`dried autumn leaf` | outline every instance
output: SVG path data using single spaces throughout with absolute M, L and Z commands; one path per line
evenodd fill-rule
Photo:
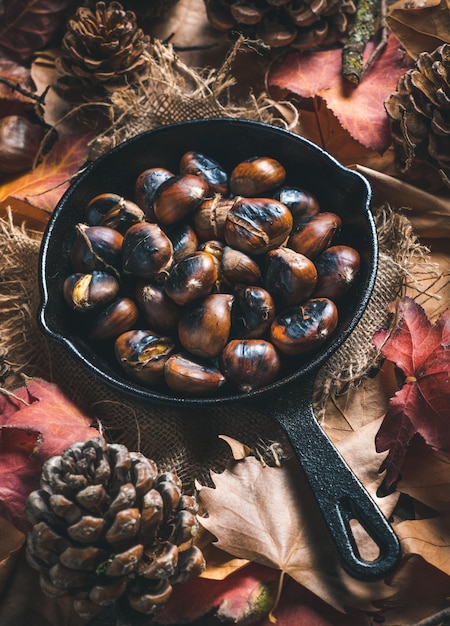
M 18 200 L 26 203 L 34 207 L 51 213 L 69 184 L 70 180 L 86 162 L 89 142 L 92 138 L 92 134 L 88 133 L 75 136 L 71 135 L 64 135 L 56 142 L 40 164 L 34 169 L 20 177 L 14 179 L 0 187 L 0 204 L 13 200 Z
M 407 216 L 413 227 L 414 232 L 420 237 L 439 238 L 450 238 L 450 196 L 444 195 L 432 194 L 428 192 L 388 174 L 373 166 L 367 168 L 360 160 L 354 168 L 369 180 L 372 188 L 374 206 L 381 206 L 386 202 L 395 209 L 407 208 Z
M 9 575 L 13 568 L 19 551 L 25 539 L 25 536 L 11 524 L 4 519 L 0 518 L 0 598 L 8 579 Z
M 367 614 L 355 610 L 351 610 L 344 614 L 338 612 L 291 579 L 287 578 L 283 591 L 281 602 L 275 609 L 274 614 L 277 626 L 372 626 L 373 622 Z M 255 626 L 273 626 L 274 621 L 267 617 L 258 622 Z
M 450 577 L 450 534 L 449 530 L 450 514 L 449 512 L 431 518 L 410 520 L 404 521 L 396 525 L 395 529 L 397 535 L 401 541 L 403 554 L 415 554 L 420 556 L 430 564 Z
M 388 25 L 408 54 L 415 60 L 421 52 L 432 52 L 441 45 L 449 41 L 450 23 L 450 0 L 399 0 L 390 6 L 386 20 Z
M 213 611 L 224 619 L 232 619 L 232 623 L 242 623 L 238 620 L 250 615 L 257 617 L 270 612 L 275 599 L 280 573 L 270 568 L 253 563 L 242 569 L 219 581 L 200 578 L 186 582 L 182 585 L 175 585 L 171 596 L 167 604 L 157 617 L 157 623 L 167 625 L 191 622 Z
M 387 599 L 378 601 L 374 603 L 381 611 L 384 618 L 383 626 L 394 626 L 416 624 L 421 620 L 436 614 L 442 610 L 448 608 L 448 598 L 450 594 L 450 578 L 441 571 L 428 563 L 421 557 L 415 555 L 408 555 L 402 561 L 400 566 L 388 582 L 394 591 L 396 592 Z M 442 623 L 434 621 L 430 623 Z
M 73 0 L 4 0 L 0 5 L 0 49 L 4 55 L 23 61 L 29 59 L 32 53 L 44 47 L 53 37 L 64 22 L 68 15 L 67 11 L 70 7 L 74 7 L 77 3 Z
M 387 149 L 391 142 L 390 128 L 383 104 L 385 99 L 396 87 L 398 79 L 412 64 L 406 61 L 395 37 L 390 34 L 386 49 L 356 88 L 341 75 L 341 57 L 342 51 L 338 49 L 307 53 L 292 52 L 271 67 L 268 77 L 268 88 L 280 99 L 292 94 L 305 98 L 322 98 L 333 112 L 343 127 L 356 140 L 364 146 L 381 153 Z M 367 59 L 376 45 L 371 41 L 366 47 L 364 58 Z
M 450 318 L 450 308 L 432 325 L 424 310 L 411 298 L 407 297 L 400 302 L 398 313 L 399 323 L 389 338 L 387 331 L 381 330 L 374 335 L 374 343 L 381 351 L 382 355 L 397 365 L 403 372 L 406 378 L 403 386 L 390 401 L 389 409 L 376 436 L 376 447 L 379 452 L 390 450 L 380 469 L 386 471 L 385 481 L 388 487 L 392 486 L 398 477 L 407 447 L 414 436 L 420 435 L 428 445 L 436 449 L 450 450 L 450 368 L 448 335 L 444 339 L 443 335 Z
M 11 394 L 0 396 L 0 514 L 14 524 L 17 529 L 25 532 L 28 527 L 24 511 L 25 502 L 30 492 L 38 487 L 43 462 L 52 456 L 58 455 L 71 444 L 77 441 L 83 441 L 99 433 L 91 428 L 91 420 L 80 411 L 61 391 L 57 386 L 40 379 L 29 379 L 25 385 Z
M 450 455 L 433 449 L 427 446 L 421 438 L 413 438 L 408 447 L 402 466 L 402 476 L 397 485 L 397 489 L 418 501 L 439 512 L 450 512 Z
M 217 546 L 232 555 L 283 571 L 334 608 L 352 607 L 365 610 L 371 608 L 371 598 L 385 592 L 383 583 L 360 583 L 346 574 L 338 562 L 335 549 L 329 537 L 308 484 L 297 463 L 290 459 L 279 467 L 263 466 L 256 458 L 250 456 L 241 461 L 234 462 L 221 474 L 211 473 L 215 488 L 200 486 L 199 497 L 206 509 L 208 516 L 199 518 L 200 524 L 217 538 Z M 360 550 L 364 554 L 365 546 L 358 543 Z

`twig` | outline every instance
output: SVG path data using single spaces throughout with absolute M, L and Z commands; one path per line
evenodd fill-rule
M 351 82 L 357 85 L 361 82 L 363 76 L 385 47 L 387 43 L 386 12 L 386 0 L 359 0 L 355 17 L 353 24 L 349 31 L 349 38 L 343 49 L 342 56 L 342 70 L 343 76 Z M 380 13 L 380 24 L 381 38 L 380 42 L 366 63 L 364 64 L 363 59 L 364 51 L 367 44 L 375 33 L 374 22 L 376 18 Z
M 35 100 L 38 104 L 43 105 L 45 102 L 45 98 L 50 88 L 49 84 L 44 91 L 39 96 L 22 87 L 18 83 L 14 83 L 8 79 L 4 77 L 0 77 L 0 83 L 7 85 L 11 89 L 18 92 L 23 95 L 31 99 Z

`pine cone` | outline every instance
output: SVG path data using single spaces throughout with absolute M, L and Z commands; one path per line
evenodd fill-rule
M 81 616 L 91 618 L 103 611 L 106 606 L 115 604 L 120 614 L 127 616 L 152 616 L 161 609 L 171 594 L 173 583 L 182 582 L 201 573 L 205 563 L 201 551 L 192 543 L 199 527 L 196 518 L 197 506 L 196 497 L 182 494 L 180 478 L 170 472 L 159 473 L 154 462 L 120 444 L 108 444 L 100 437 L 72 445 L 59 456 L 52 457 L 43 466 L 40 489 L 31 493 L 27 499 L 26 512 L 33 527 L 27 538 L 27 558 L 30 565 L 40 572 L 40 581 L 43 591 L 51 597 L 72 596 L 75 611 Z
M 443 44 L 432 53 L 424 52 L 420 54 L 413 69 L 409 70 L 399 79 L 396 91 L 385 100 L 385 108 L 391 123 L 391 131 L 398 165 L 402 173 L 415 178 L 424 178 L 424 169 L 430 168 L 439 174 L 439 185 L 445 184 L 450 188 L 450 44 Z
M 306 50 L 316 48 L 326 48 L 336 43 L 345 41 L 348 29 L 349 17 L 357 11 L 353 0 L 205 0 L 208 19 L 212 26 L 221 31 L 241 33 L 251 39 L 258 39 L 272 48 L 290 47 L 299 50 Z
M 57 69 L 61 75 L 57 82 L 56 89 L 67 101 L 79 101 L 81 96 L 84 101 L 92 102 L 104 100 L 111 92 L 147 78 L 150 47 L 150 38 L 137 26 L 135 14 L 131 11 L 125 11 L 120 3 L 113 1 L 108 4 L 104 2 L 97 2 L 94 10 L 84 7 L 78 8 L 75 18 L 69 20 L 67 30 L 63 38 L 61 55 L 56 62 Z

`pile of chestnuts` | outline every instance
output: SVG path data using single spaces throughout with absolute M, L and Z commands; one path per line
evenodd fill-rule
M 339 302 L 359 272 L 360 258 L 355 248 L 336 242 L 342 224 L 339 215 L 321 209 L 315 196 L 309 190 L 287 185 L 284 165 L 271 157 L 256 157 L 239 162 L 228 174 L 215 159 L 191 150 L 182 155 L 177 173 L 155 166 L 141 172 L 134 183 L 133 200 L 108 191 L 92 198 L 84 209 L 84 221 L 78 224 L 70 255 L 72 273 L 64 279 L 64 298 L 71 309 L 84 317 L 87 341 L 111 345 L 111 352 L 128 378 L 150 388 L 165 388 L 182 395 L 211 396 L 224 386 L 246 394 L 279 379 L 287 362 L 312 353 L 324 343 L 337 328 Z

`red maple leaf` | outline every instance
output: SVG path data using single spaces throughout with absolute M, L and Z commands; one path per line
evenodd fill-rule
M 398 311 L 400 323 L 389 337 L 387 331 L 378 331 L 374 337 L 374 342 L 385 357 L 397 365 L 403 372 L 405 379 L 404 385 L 390 400 L 388 411 L 376 436 L 376 448 L 378 452 L 390 450 L 379 471 L 386 469 L 385 485 L 390 488 L 398 478 L 408 444 L 414 436 L 421 436 L 427 445 L 437 450 L 446 451 L 450 450 L 450 335 L 450 308 L 445 312 L 433 326 L 422 307 L 410 298 L 403 298 Z
M 80 411 L 61 391 L 57 386 L 40 379 L 29 379 L 26 384 L 11 395 L 0 396 L 0 514 L 11 522 L 21 531 L 27 530 L 24 508 L 25 502 L 30 492 L 38 488 L 43 462 L 53 456 L 58 455 L 75 442 L 82 441 L 99 435 L 98 431 L 91 427 L 91 420 Z
M 343 128 L 348 131 L 353 138 L 366 147 L 383 153 L 391 142 L 389 122 L 384 107 L 384 101 L 396 88 L 398 79 L 411 65 L 405 59 L 397 39 L 391 33 L 385 51 L 371 68 L 358 86 L 352 84 L 342 76 L 342 50 L 338 49 L 307 53 L 293 52 L 288 54 L 271 68 L 268 79 L 269 89 L 278 98 L 282 98 L 289 94 L 294 94 L 303 98 L 323 99 L 339 121 Z M 370 42 L 366 47 L 364 55 L 365 61 L 375 48 L 375 42 Z
M 167 626 L 175 624 L 190 622 L 209 615 L 213 619 L 229 623 L 251 623 L 257 626 L 269 626 L 274 623 L 274 617 L 280 626 L 370 626 L 371 620 L 360 610 L 350 610 L 345 614 L 339 612 L 288 576 L 280 580 L 280 571 L 254 563 L 251 563 L 221 580 L 209 580 L 200 577 L 174 587 L 173 592 L 167 604 L 155 619 L 155 623 Z M 262 616 L 257 622 L 258 615 Z M 279 591 L 280 597 L 276 598 Z

